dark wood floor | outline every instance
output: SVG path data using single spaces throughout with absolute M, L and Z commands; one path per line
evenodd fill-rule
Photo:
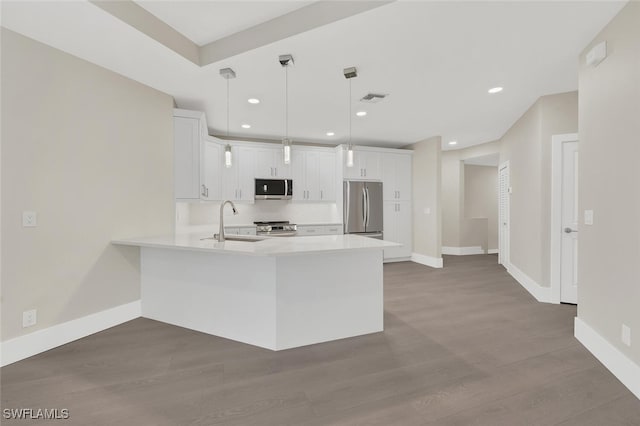
M 49 422 L 53 424 L 95 425 L 317 425 L 338 424 L 387 425 L 640 425 L 640 402 L 572 337 L 575 306 L 539 304 L 497 264 L 495 256 L 445 257 L 445 268 L 438 270 L 408 262 L 385 265 L 385 332 L 285 351 L 277 353 L 141 318 L 0 369 L 2 408 L 68 408 L 71 420 Z M 48 424 L 45 420 L 28 421 L 3 422 L 3 424 Z

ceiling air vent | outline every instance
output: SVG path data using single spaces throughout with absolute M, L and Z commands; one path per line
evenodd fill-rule
M 377 103 L 381 101 L 386 98 L 389 94 L 383 94 L 369 93 L 359 100 L 362 102 L 369 103 Z

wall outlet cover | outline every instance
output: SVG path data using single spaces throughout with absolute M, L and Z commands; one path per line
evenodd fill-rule
M 594 214 L 593 210 L 585 210 L 584 213 L 584 221 L 585 225 L 593 225 L 594 218 Z
M 33 227 L 37 226 L 37 213 L 33 211 L 23 211 L 22 216 L 22 223 L 23 227 Z
M 35 325 L 37 321 L 37 312 L 36 308 L 31 310 L 25 311 L 23 313 L 23 327 L 29 327 Z

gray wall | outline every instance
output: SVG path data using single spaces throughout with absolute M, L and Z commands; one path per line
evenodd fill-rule
M 551 135 L 577 132 L 578 96 L 575 92 L 540 97 L 501 138 L 500 162 L 509 161 L 512 192 L 510 202 L 510 263 L 519 269 L 540 285 L 546 287 L 550 286 L 550 248 L 551 150 Z
M 580 94 L 579 167 L 579 207 L 581 214 L 586 209 L 594 209 L 594 226 L 585 226 L 581 216 L 579 239 L 578 274 L 579 279 L 578 298 L 578 317 L 640 366 L 640 263 L 640 168 L 638 164 L 640 157 L 640 119 L 640 2 L 629 2 L 580 55 L 579 88 Z M 585 55 L 592 46 L 604 40 L 607 42 L 608 57 L 596 67 L 586 66 Z M 623 323 L 631 327 L 633 347 L 629 348 L 621 343 L 621 327 Z
M 497 167 L 470 165 L 464 165 L 464 212 L 465 218 L 487 218 L 487 247 L 483 247 L 490 250 L 498 248 L 498 171 Z
M 2 135 L 1 181 L 2 285 L 2 341 L 140 299 L 139 257 L 137 248 L 114 247 L 110 243 L 111 239 L 137 235 L 169 233 L 173 230 L 172 113 L 171 97 L 104 69 L 4 29 L 2 33 Z M 38 227 L 22 228 L 21 215 L 23 210 L 35 210 L 38 215 Z M 22 311 L 38 309 L 38 323 L 34 327 L 22 328 Z
M 413 253 L 436 258 L 441 258 L 441 237 L 442 233 L 441 216 L 441 137 L 434 137 L 414 144 L 410 147 L 414 150 L 412 167 L 413 215 Z M 425 213 L 425 209 L 430 209 L 430 213 Z

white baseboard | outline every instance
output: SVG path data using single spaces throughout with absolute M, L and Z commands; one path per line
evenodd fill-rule
M 499 253 L 499 249 L 488 249 L 488 254 L 497 254 Z
M 385 263 L 402 262 L 411 261 L 411 257 L 401 257 L 397 258 L 391 258 L 385 259 L 384 258 L 383 263 Z
M 640 400 L 640 366 L 635 363 L 627 357 L 580 318 L 576 317 L 574 324 L 574 335 L 579 342 L 587 349 L 619 380 Z
M 413 262 L 428 266 L 435 268 L 443 268 L 443 258 L 437 258 L 416 253 L 412 253 L 411 260 Z
M 141 316 L 141 302 L 139 300 L 93 314 L 14 338 L 0 343 L 0 366 L 4 366 L 32 356 L 95 333 L 131 320 Z
M 532 295 L 540 302 L 551 303 L 551 288 L 541 286 L 531 278 L 512 264 L 505 267 L 512 277 L 519 283 Z
M 442 246 L 442 255 L 472 255 L 485 254 L 485 252 L 481 246 L 461 247 L 452 247 Z

